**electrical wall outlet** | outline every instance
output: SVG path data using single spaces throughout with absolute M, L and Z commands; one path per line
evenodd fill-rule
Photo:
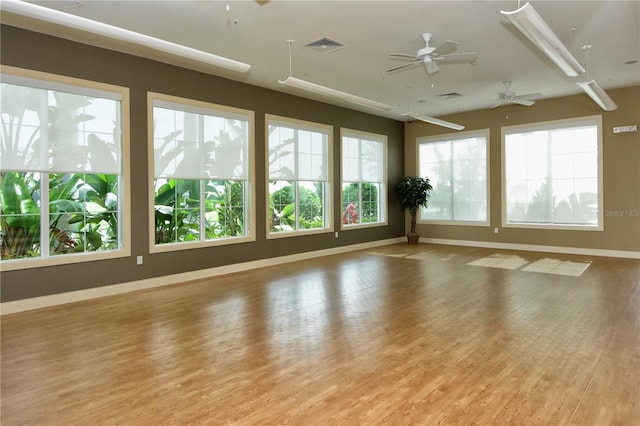
M 337 232 L 335 232 L 335 238 L 337 239 L 339 237 L 339 233 Z
M 143 263 L 143 256 L 137 256 L 136 260 L 137 264 L 138 265 L 142 265 Z
M 494 228 L 494 233 L 497 234 L 499 233 L 499 228 L 495 227 L 497 228 Z

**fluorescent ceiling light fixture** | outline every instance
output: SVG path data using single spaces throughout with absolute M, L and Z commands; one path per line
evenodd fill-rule
M 283 81 L 278 80 L 279 83 L 288 86 L 304 90 L 310 92 L 334 98 L 340 99 L 363 106 L 384 110 L 390 110 L 391 106 L 379 102 L 364 98 L 340 91 L 293 77 L 291 75 Z
M 582 66 L 571 54 L 553 31 L 531 5 L 527 2 L 523 7 L 511 12 L 501 11 L 529 40 L 541 50 L 568 76 L 576 76 L 585 72 L 585 70 Z
M 1 0 L 0 7 L 3 11 L 75 29 L 84 31 L 111 39 L 126 42 L 145 47 L 161 52 L 238 72 L 247 72 L 251 66 L 247 64 L 192 48 L 142 34 L 107 24 L 44 7 L 35 4 L 14 0 Z
M 458 124 L 446 121 L 432 117 L 414 113 L 409 112 L 401 115 L 410 117 L 414 119 L 426 122 L 432 124 L 448 128 L 455 130 L 464 130 L 465 126 Z
M 576 82 L 603 110 L 608 111 L 612 111 L 618 108 L 616 104 L 600 86 L 595 80 L 593 80 L 586 82 Z

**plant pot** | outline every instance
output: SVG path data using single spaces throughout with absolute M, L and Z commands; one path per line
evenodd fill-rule
M 412 234 L 411 232 L 407 234 L 407 243 L 410 244 L 418 244 L 419 242 L 419 236 L 418 234 L 414 232 Z

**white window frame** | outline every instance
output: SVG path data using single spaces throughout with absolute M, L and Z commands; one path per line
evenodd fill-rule
M 501 173 L 502 177 L 501 226 L 507 228 L 542 229 L 584 231 L 604 231 L 603 176 L 603 149 L 602 126 L 602 115 L 595 115 L 566 119 L 556 120 L 520 125 L 502 127 L 501 134 Z M 516 222 L 510 223 L 507 220 L 506 152 L 505 147 L 507 133 L 534 131 L 572 127 L 576 125 L 589 123 L 590 122 L 596 123 L 597 129 L 598 165 L 598 225 L 592 225 L 550 224 L 552 223 L 540 224 L 520 223 Z
M 147 92 L 148 130 L 148 171 L 149 193 L 149 249 L 150 253 L 168 252 L 249 242 L 256 240 L 255 189 L 255 111 L 247 110 L 154 92 Z M 156 244 L 155 239 L 155 196 L 154 183 L 155 179 L 154 160 L 154 107 L 156 102 L 165 105 L 173 105 L 177 107 L 183 106 L 185 111 L 202 113 L 213 115 L 217 112 L 247 117 L 249 130 L 248 153 L 248 178 L 245 189 L 245 202 L 249 205 L 245 205 L 245 235 L 204 240 Z
M 333 126 L 324 124 L 269 114 L 265 114 L 265 181 L 266 221 L 265 230 L 267 239 L 274 239 L 316 234 L 330 233 L 334 231 L 333 216 L 333 190 L 334 186 L 333 173 Z M 269 157 L 269 126 L 273 123 L 281 123 L 287 126 L 293 127 L 299 130 L 306 130 L 326 133 L 328 137 L 327 144 L 327 175 L 328 181 L 325 189 L 326 199 L 324 203 L 324 213 L 325 227 L 312 229 L 302 229 L 291 231 L 270 232 L 270 216 L 269 205 L 270 197 L 269 188 L 270 182 Z
M 434 136 L 417 138 L 416 149 L 416 169 L 420 175 L 420 146 L 424 144 L 442 142 L 447 142 L 475 137 L 485 137 L 486 163 L 485 167 L 486 179 L 486 219 L 482 221 L 456 220 L 435 220 L 423 218 L 423 212 L 424 208 L 420 208 L 418 211 L 417 223 L 422 224 L 452 225 L 457 226 L 472 226 L 489 227 L 491 220 L 490 214 L 491 208 L 490 202 L 491 198 L 490 189 L 490 129 L 482 129 L 478 130 L 474 130 Z
M 120 100 L 121 110 L 121 156 L 120 160 L 121 168 L 119 177 L 118 212 L 118 234 L 120 245 L 119 249 L 93 252 L 72 253 L 61 255 L 32 258 L 11 259 L 1 260 L 1 270 L 6 271 L 17 270 L 111 259 L 131 257 L 131 223 L 129 142 L 130 138 L 130 105 L 129 88 L 82 79 L 20 68 L 3 65 L 0 69 L 4 81 L 4 76 L 18 80 L 33 81 L 34 86 L 51 90 L 62 90 L 80 94 L 84 92 L 93 94 L 102 92 L 105 97 L 115 97 Z M 48 193 L 48 188 L 43 189 Z
M 363 228 L 384 226 L 388 225 L 388 216 L 387 212 L 388 196 L 387 172 L 388 142 L 388 138 L 386 135 L 367 132 L 345 128 L 341 128 L 340 139 L 341 157 L 341 173 L 340 196 L 340 203 L 339 205 L 341 218 L 340 223 L 340 229 L 343 231 Z M 345 137 L 364 139 L 381 143 L 383 147 L 382 159 L 383 163 L 383 174 L 382 181 L 379 182 L 380 188 L 378 196 L 378 205 L 379 219 L 377 222 L 350 224 L 344 224 L 342 220 L 343 210 L 342 212 L 343 198 L 343 193 L 344 177 L 342 174 L 342 168 L 344 160 L 343 143 Z M 377 182 L 359 182 L 362 183 L 379 183 Z

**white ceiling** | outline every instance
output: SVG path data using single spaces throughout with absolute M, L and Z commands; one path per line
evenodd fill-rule
M 400 114 L 410 111 L 433 116 L 486 108 L 496 103 L 497 92 L 504 91 L 503 80 L 513 80 L 511 89 L 518 94 L 540 92 L 546 98 L 584 93 L 575 83 L 586 80 L 587 76 L 567 77 L 501 15 L 500 10 L 511 11 L 518 8 L 518 1 L 251 1 L 81 1 L 37 1 L 42 5 L 216 54 L 250 64 L 252 68 L 246 75 L 197 66 L 201 70 L 247 83 L 397 119 L 406 120 Z M 583 66 L 588 69 L 589 79 L 596 79 L 604 89 L 640 85 L 640 64 L 624 62 L 640 61 L 640 1 L 575 1 L 531 1 L 533 6 Z M 422 65 L 390 73 L 384 71 L 404 62 L 388 57 L 393 52 L 413 54 L 425 45 L 420 35 L 425 32 L 433 32 L 432 47 L 451 39 L 459 43 L 458 52 L 478 52 L 478 60 L 474 65 L 463 63 L 440 63 L 440 71 L 430 76 Z M 292 75 L 298 78 L 394 106 L 391 112 L 384 112 L 298 91 L 277 83 L 289 76 L 289 48 L 286 40 L 292 40 Z M 125 51 L 131 50 L 90 36 L 39 24 L 4 13 L 3 22 Z M 344 44 L 346 48 L 323 55 L 303 46 L 322 37 L 328 37 Z M 450 92 L 461 93 L 462 97 L 442 100 L 437 95 Z M 590 43 L 588 66 L 585 52 L 581 47 Z

